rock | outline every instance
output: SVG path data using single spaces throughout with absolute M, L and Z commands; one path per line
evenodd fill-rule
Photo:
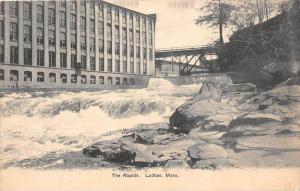
M 251 92 L 256 91 L 256 85 L 249 83 L 241 83 L 239 84 L 225 85 L 223 88 L 223 93 L 242 92 Z
M 266 65 L 262 68 L 262 70 L 267 72 L 273 76 L 273 80 L 272 82 L 273 84 L 277 84 L 283 82 L 288 79 L 288 78 L 290 75 L 288 69 L 283 64 L 275 63 L 271 63 Z
M 183 133 L 187 134 L 194 128 L 199 127 L 203 127 L 208 124 L 213 127 L 214 120 L 208 117 L 218 115 L 222 116 L 224 114 L 229 115 L 233 115 L 235 111 L 235 108 L 227 103 L 221 102 L 216 102 L 215 100 L 203 98 L 202 96 L 198 96 L 186 103 L 177 108 L 170 118 L 170 126 L 169 131 L 177 133 Z M 215 120 L 216 124 L 226 124 L 226 122 L 220 122 L 217 120 Z M 226 121 L 228 119 L 222 118 Z
M 227 153 L 225 149 L 222 147 L 215 144 L 209 144 L 197 143 L 189 148 L 188 151 L 188 155 L 191 159 L 192 161 L 205 160 L 212 159 L 225 158 L 227 157 Z
M 135 150 L 133 146 L 130 142 L 120 139 L 116 140 L 110 141 L 102 141 L 94 144 L 83 149 L 83 154 L 88 156 L 91 157 L 101 157 L 105 160 L 107 161 L 118 162 L 131 162 L 135 160 L 136 154 Z
M 217 83 L 207 82 L 203 82 L 202 85 L 201 90 L 200 88 L 199 94 L 203 96 L 203 97 L 210 98 L 214 100 L 219 102 L 221 101 L 222 93 L 222 88 L 221 84 Z
M 218 159 L 202 160 L 196 161 L 196 162 L 193 166 L 193 168 L 202 169 L 206 169 L 211 170 L 220 169 L 222 167 L 229 167 L 233 166 L 231 165 L 230 164 L 226 158 L 216 158 Z
M 289 86 L 296 85 L 300 85 L 300 78 L 289 78 L 289 79 L 279 85 L 280 86 Z
M 169 160 L 165 166 L 165 168 L 190 168 L 190 166 L 183 160 Z

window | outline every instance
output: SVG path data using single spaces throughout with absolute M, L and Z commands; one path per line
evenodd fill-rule
M 90 84 L 96 84 L 96 77 L 93 75 L 91 75 L 90 78 Z
M 109 5 L 107 8 L 107 18 L 110 22 L 112 18 L 111 10 L 111 8 Z
M 70 9 L 76 11 L 76 2 L 74 1 L 70 1 Z
M 120 55 L 120 43 L 119 42 L 115 42 L 115 55 Z
M 140 62 L 136 62 L 136 73 L 139 74 L 140 74 Z
M 120 85 L 120 77 L 116 77 L 115 80 L 115 85 Z
M 24 71 L 24 79 L 25 83 L 27 81 L 32 81 L 32 72 L 28 71 Z
M 24 19 L 29 20 L 31 20 L 31 3 L 27 2 L 24 2 L 23 4 L 24 16 L 23 14 L 24 18 Z
M 131 28 L 129 31 L 129 41 L 132 42 L 133 42 L 133 30 Z
M 44 17 L 44 7 L 40 5 L 38 5 L 37 8 L 37 22 L 39 23 L 43 23 Z
M 87 82 L 86 75 L 81 75 L 81 84 L 86 84 Z
M 123 78 L 123 85 L 128 85 L 127 78 Z
M 63 73 L 60 75 L 60 76 L 62 83 L 67 83 L 67 74 Z
M 18 47 L 12 46 L 10 48 L 10 63 L 14 64 L 18 64 Z
M 71 74 L 71 83 L 77 83 L 77 75 L 75 74 Z
M 99 15 L 102 19 L 104 14 L 103 9 L 103 4 L 101 2 L 99 5 Z
M 104 76 L 99 76 L 99 78 L 100 84 L 104 84 Z
M 32 65 L 32 50 L 28 48 L 24 48 L 24 65 Z
M 149 49 L 149 58 L 152 62 L 153 58 L 153 50 L 151 49 Z
M 82 29 L 80 30 L 85 31 L 86 27 L 86 21 L 85 17 L 81 17 L 80 22 L 81 26 L 80 24 L 81 28 Z
M 143 48 L 143 59 L 146 60 L 147 58 L 147 50 L 144 46 Z
M 133 14 L 130 14 L 129 21 L 129 25 L 132 29 L 133 25 Z
M 101 20 L 99 23 L 99 33 L 100 37 L 104 38 L 103 37 L 104 33 L 103 23 Z
M 132 45 L 130 45 L 129 49 L 130 47 L 130 57 L 134 57 L 134 49 Z
M 18 15 L 18 7 L 17 3 L 19 2 L 15 1 L 11 1 L 9 2 L 10 10 L 10 16 L 17 17 Z
M 126 27 L 122 27 L 122 39 L 123 41 L 127 41 L 127 32 Z
M 81 1 L 80 4 L 81 8 L 81 12 L 84 13 L 86 12 L 86 7 L 84 6 L 86 6 L 84 1 Z
M 95 6 L 94 2 L 90 1 L 90 13 L 91 15 L 95 15 Z
M 109 85 L 113 85 L 113 81 L 112 77 L 108 77 L 108 83 Z
M 101 58 L 99 60 L 99 69 L 100 71 L 104 71 L 104 60 L 105 59 Z
M 52 82 L 56 82 L 56 74 L 54 73 L 49 73 L 49 81 Z
M 10 40 L 14 41 L 18 40 L 18 34 L 17 23 L 10 23 Z
M 66 53 L 60 53 L 60 58 L 61 68 L 67 68 L 67 64 Z
M 37 50 L 37 65 L 40 66 L 44 66 L 44 51 L 42 50 Z
M 1 45 L 0 43 L 0 62 L 4 62 L 4 45 Z
M 95 52 L 95 38 L 90 38 L 90 50 L 91 52 Z
M 90 70 L 91 70 L 95 71 L 96 69 L 95 57 L 90 57 Z
M 81 50 L 84 50 L 82 51 L 86 50 L 86 43 L 85 36 L 81 36 L 81 43 L 80 41 L 81 45 Z
M 148 29 L 151 34 L 152 31 L 152 22 L 153 21 L 149 20 L 148 25 Z
M 147 63 L 145 62 L 143 62 L 143 74 L 147 74 Z
M 61 32 L 60 35 L 60 46 L 61 48 L 65 48 L 66 46 L 66 33 Z
M 136 43 L 140 43 L 140 31 L 136 31 Z
M 93 35 L 95 32 L 95 21 L 92 19 L 90 19 L 90 31 Z
M 48 24 L 53 25 L 55 25 L 55 10 L 51 8 L 50 8 L 48 12 Z
M 4 70 L 0 69 L 0 80 L 4 80 L 5 76 Z
M 87 70 L 85 69 L 87 68 L 86 61 L 86 56 L 85 55 L 81 55 L 81 69 Z
M 119 39 L 120 37 L 119 26 L 117 25 L 115 25 L 115 39 Z
M 103 40 L 99 40 L 99 53 L 104 53 L 104 44 Z
M 107 37 L 110 41 L 112 38 L 112 28 L 110 23 L 108 23 L 107 26 Z
M 115 60 L 115 72 L 119 73 L 120 71 L 120 60 Z
M 77 47 L 76 39 L 76 35 L 75 34 L 71 34 L 71 47 L 72 49 L 76 49 Z
M 122 13 L 122 21 L 123 25 L 126 25 L 127 22 L 126 13 L 124 10 Z
M 143 32 L 142 35 L 142 41 L 143 45 L 146 45 L 146 32 Z
M 152 45 L 153 45 L 153 39 L 151 34 L 149 34 L 149 44 Z
M 55 46 L 55 31 L 53 30 L 49 30 L 49 46 Z
M 123 61 L 123 73 L 127 73 L 127 61 Z
M 1 19 L 0 21 L 0 38 L 3 39 L 4 39 L 4 23 Z
M 50 2 L 49 0 L 49 6 L 51 7 L 55 7 L 55 0 L 51 0 Z
M 64 28 L 66 27 L 66 13 L 62 11 L 60 13 L 60 26 Z
M 2 0 L 0 3 L 0 15 L 4 15 L 4 2 Z
M 119 10 L 117 9 L 115 9 L 115 22 L 118 23 L 119 23 Z
M 60 6 L 63 8 L 66 8 L 66 1 L 65 0 L 61 0 L 60 2 Z
M 24 42 L 26 43 L 30 43 L 31 41 L 31 26 L 27 25 L 24 25 Z
M 107 59 L 107 70 L 108 72 L 112 72 L 112 59 Z
M 130 85 L 134 85 L 134 78 L 130 78 Z
M 56 55 L 54 51 L 49 51 L 49 67 L 56 67 Z
M 113 42 L 109 41 L 107 43 L 107 52 L 108 54 L 112 54 L 112 43 Z
M 142 30 L 145 31 L 146 29 L 146 19 L 147 18 L 143 17 L 142 26 Z
M 44 82 L 45 81 L 44 77 L 44 73 L 42 72 L 37 72 L 37 82 Z
M 134 62 L 130 62 L 130 73 L 134 73 Z
M 15 70 L 11 70 L 10 73 L 10 81 L 19 81 L 19 72 Z
M 37 44 L 44 44 L 44 33 L 43 28 L 37 28 Z
M 71 68 L 75 68 L 75 66 L 77 62 L 77 56 L 75 54 L 71 54 Z
M 136 17 L 136 28 L 140 28 L 140 18 L 137 14 Z
M 127 44 L 122 44 L 122 51 L 123 57 L 127 57 Z
M 71 24 L 71 29 L 76 30 L 76 15 L 72 14 L 70 18 L 71 21 L 70 26 Z

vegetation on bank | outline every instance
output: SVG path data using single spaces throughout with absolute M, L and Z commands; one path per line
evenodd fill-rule
M 221 47 L 218 53 L 220 66 L 222 71 L 228 73 L 232 79 L 234 83 L 249 82 L 255 84 L 259 88 L 268 88 L 286 80 L 293 75 L 299 75 L 300 67 L 300 54 L 300 0 L 295 0 L 278 2 L 272 6 L 268 6 L 268 1 L 256 0 L 257 4 L 249 2 L 241 5 L 236 3 L 236 1 L 212 0 L 213 4 L 208 6 L 208 4 L 200 9 L 205 12 L 196 20 L 196 24 L 201 24 L 206 23 L 213 27 L 219 26 L 220 40 L 218 41 Z M 230 38 L 228 43 L 223 44 L 223 27 L 230 27 L 236 30 Z M 260 7 L 262 1 L 265 5 Z

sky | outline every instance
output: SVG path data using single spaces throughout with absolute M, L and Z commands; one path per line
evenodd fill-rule
M 156 32 L 156 36 L 155 43 L 156 49 L 169 48 L 176 47 L 199 46 L 207 44 L 212 42 L 218 39 L 218 30 L 209 29 L 205 26 L 196 25 L 195 20 L 199 14 L 199 10 L 198 10 L 205 1 L 206 0 L 106 0 L 109 2 L 131 9 L 147 14 L 157 13 Z M 225 37 L 226 40 L 226 34 Z

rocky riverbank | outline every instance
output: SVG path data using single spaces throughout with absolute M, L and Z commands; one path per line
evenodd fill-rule
M 179 107 L 170 118 L 169 124 L 161 123 L 146 125 L 141 125 L 133 129 L 122 130 L 122 135 L 118 138 L 110 140 L 102 140 L 85 148 L 80 152 L 57 153 L 51 153 L 40 158 L 28 159 L 13 163 L 7 164 L 7 166 L 13 166 L 35 168 L 113 168 L 137 168 L 154 167 L 177 168 L 219 169 L 231 167 L 239 168 L 248 167 L 291 167 L 300 166 L 299 160 L 300 156 L 300 93 L 299 79 L 291 79 L 268 91 L 261 92 L 256 90 L 255 84 L 240 84 L 224 86 L 208 83 L 204 83 L 198 95 Z

